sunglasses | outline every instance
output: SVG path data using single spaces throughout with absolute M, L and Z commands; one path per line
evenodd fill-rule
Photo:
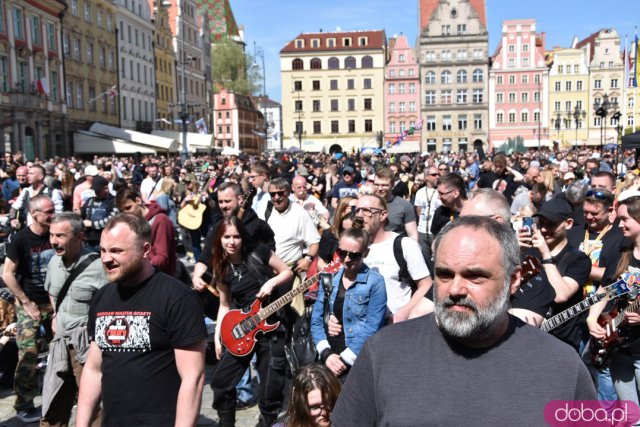
M 437 173 L 430 173 L 427 175 L 432 176 L 439 176 L 439 174 Z
M 384 209 L 376 208 L 367 208 L 364 207 L 360 208 L 356 208 L 354 212 L 357 214 L 361 213 L 365 216 L 368 217 L 372 217 L 375 213 L 380 213 L 385 210 Z
M 285 197 L 287 192 L 286 190 L 279 190 L 281 191 L 277 191 L 269 192 L 271 198 L 273 198 L 276 196 Z
M 613 200 L 613 196 L 610 192 L 606 191 L 598 190 L 588 190 L 586 194 L 587 199 L 588 198 L 594 198 L 600 200 L 607 200 L 611 201 Z
M 341 261 L 344 261 L 348 256 L 351 261 L 358 261 L 363 258 L 364 253 L 362 252 L 352 252 L 344 250 L 340 248 L 337 248 L 336 251 L 337 256 L 339 257 Z

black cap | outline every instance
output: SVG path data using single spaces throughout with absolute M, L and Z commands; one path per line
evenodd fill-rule
M 105 178 L 99 175 L 93 178 L 92 187 L 94 191 L 94 192 L 99 190 L 108 185 L 109 181 Z
M 568 219 L 572 217 L 572 209 L 568 202 L 562 199 L 557 198 L 553 198 L 543 204 L 539 212 L 533 216 L 541 216 L 554 223 L 559 223 Z
M 350 166 L 345 166 L 342 171 L 343 176 L 346 173 L 353 175 L 354 173 L 354 169 Z

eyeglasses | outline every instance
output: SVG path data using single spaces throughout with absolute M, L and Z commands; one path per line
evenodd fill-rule
M 55 209 L 46 210 L 46 211 L 38 209 L 35 210 L 39 212 L 40 212 L 46 215 L 51 215 L 55 214 Z
M 251 175 L 247 175 L 246 179 L 249 181 L 251 181 L 255 179 L 255 178 L 259 176 L 259 174 L 253 174 Z
M 363 207 L 359 208 L 356 208 L 355 211 L 356 214 L 362 213 L 363 215 L 367 217 L 371 217 L 375 214 L 380 213 L 384 211 L 384 209 L 376 208 L 372 208 Z
M 358 261 L 363 258 L 364 253 L 362 252 L 352 252 L 344 250 L 340 248 L 337 248 L 336 251 L 337 256 L 339 257 L 341 261 L 344 261 L 347 257 L 348 256 L 351 261 Z
M 439 175 L 437 172 L 435 173 L 430 173 L 427 175 L 431 176 L 435 176 L 434 177 Z
M 598 190 L 588 190 L 585 196 L 588 198 L 594 198 L 600 200 L 606 200 L 611 201 L 613 200 L 613 196 L 610 192 L 606 191 Z
M 269 193 L 271 197 L 272 198 L 274 198 L 276 196 L 282 197 L 286 197 L 287 190 L 281 190 L 279 191 L 275 191 L 271 192 L 271 190 Z
M 450 190 L 446 192 L 440 192 L 438 189 L 438 193 L 440 197 L 446 196 L 447 195 L 453 192 L 454 190 L 455 192 L 455 189 L 451 189 L 453 190 Z
M 350 176 L 353 175 L 349 172 L 343 172 L 343 176 Z

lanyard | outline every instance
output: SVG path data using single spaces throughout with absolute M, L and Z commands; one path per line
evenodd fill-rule
M 611 229 L 612 225 L 610 224 L 601 231 L 598 235 L 594 241 L 596 242 L 600 241 L 605 234 Z M 585 238 L 583 243 L 585 243 L 585 244 L 590 240 L 589 237 L 589 232 L 588 227 L 585 231 Z

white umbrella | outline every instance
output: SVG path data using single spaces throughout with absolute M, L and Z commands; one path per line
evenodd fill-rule
M 222 151 L 221 154 L 224 155 L 238 155 L 240 154 L 240 150 L 238 150 L 233 147 L 229 146 L 225 146 Z

